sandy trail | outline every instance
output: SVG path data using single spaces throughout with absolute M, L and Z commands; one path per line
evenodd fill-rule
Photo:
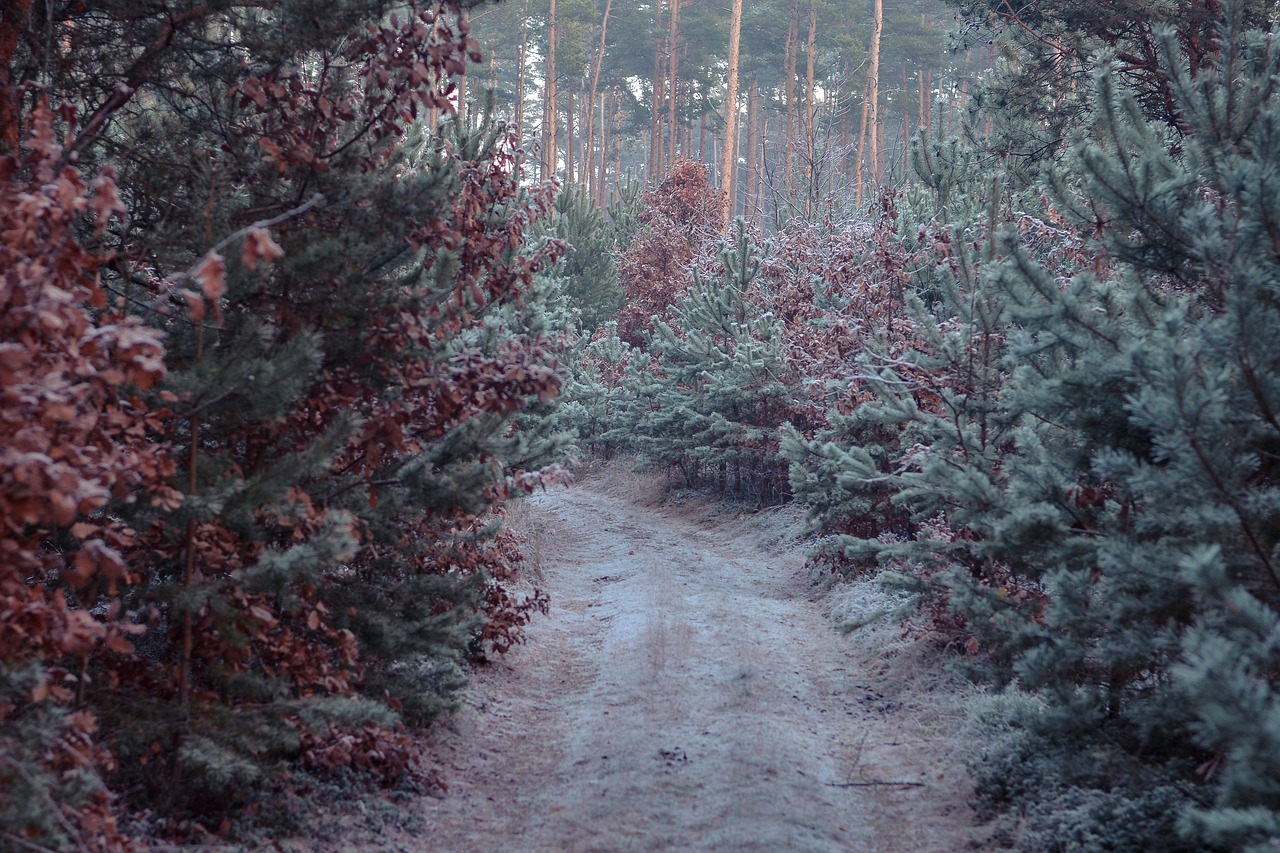
M 443 851 L 774 851 L 958 851 L 970 842 L 965 783 L 954 767 L 936 757 L 929 738 L 867 669 L 865 641 L 839 635 L 807 595 L 797 552 L 766 547 L 747 519 L 730 531 L 682 516 L 680 507 L 645 508 L 587 485 L 534 498 L 530 509 L 540 530 L 543 586 L 552 595 L 553 613 L 530 626 L 527 643 L 476 676 L 466 706 L 436 739 L 434 752 L 451 787 L 442 799 L 426 800 L 416 843 L 401 839 L 399 849 Z

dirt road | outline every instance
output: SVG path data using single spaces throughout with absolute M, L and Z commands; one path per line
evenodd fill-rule
M 863 635 L 841 636 L 813 600 L 794 545 L 774 545 L 767 513 L 728 522 L 708 518 L 706 506 L 652 508 L 588 484 L 534 498 L 522 524 L 537 531 L 541 584 L 553 596 L 553 612 L 531 625 L 527 643 L 476 676 L 466 706 L 436 739 L 434 751 L 451 786 L 445 798 L 426 800 L 417 839 L 401 848 L 437 851 L 961 851 L 970 845 L 965 780 L 920 698 L 895 695 L 884 674 L 894 667 Z

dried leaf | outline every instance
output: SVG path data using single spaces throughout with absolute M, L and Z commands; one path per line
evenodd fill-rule
M 193 291 L 183 289 L 178 291 L 178 295 L 187 303 L 189 315 L 191 321 L 198 324 L 203 323 L 206 311 L 204 299 L 198 294 Z
M 242 261 L 247 269 L 254 270 L 260 262 L 270 265 L 284 254 L 283 250 L 272 238 L 269 232 L 262 228 L 255 228 L 246 236 L 242 249 Z
M 119 654 L 132 654 L 134 651 L 134 646 L 126 639 L 121 635 L 112 633 L 107 638 L 105 644 L 108 649 Z
M 208 301 L 215 304 L 226 293 L 225 276 L 225 262 L 222 256 L 211 250 L 192 271 L 191 276 L 200 286 L 201 290 Z

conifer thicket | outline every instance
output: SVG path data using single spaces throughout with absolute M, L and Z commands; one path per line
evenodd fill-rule
M 41 5 L 23 0 L 5 6 L 0 51 L 0 724 L 0 834 L 48 849 L 121 849 L 128 809 L 152 808 L 150 832 L 219 827 L 229 806 L 248 816 L 299 767 L 394 782 L 413 774 L 414 743 L 403 726 L 429 722 L 455 701 L 463 657 L 508 648 L 546 598 L 510 592 L 519 549 L 494 525 L 506 497 L 554 478 L 566 450 L 626 451 L 683 483 L 756 505 L 796 500 L 808 506 L 816 562 L 837 579 L 872 573 L 917 595 L 906 629 L 932 639 L 992 693 L 981 709 L 972 762 L 979 808 L 1001 842 L 1021 850 L 1267 850 L 1280 839 L 1280 504 L 1274 468 L 1280 448 L 1279 56 L 1268 6 L 1249 0 L 1168 4 L 1135 18 L 1136 5 L 954 3 L 964 30 L 998 47 L 982 71 L 958 55 L 929 108 L 922 65 L 895 138 L 917 123 L 908 172 L 877 160 L 883 126 L 853 132 L 855 48 L 817 35 L 830 4 L 809 3 L 810 42 L 802 43 L 802 4 L 790 3 L 781 78 L 749 58 L 768 54 L 758 14 L 743 19 L 744 74 L 750 135 L 734 203 L 746 216 L 725 228 L 723 179 L 714 175 L 714 76 L 671 50 L 714 30 L 707 4 L 588 7 L 572 2 L 486 22 L 540 21 L 571 81 L 544 104 L 542 171 L 566 176 L 559 193 L 526 177 L 519 141 L 533 129 L 497 123 L 475 94 L 463 122 L 450 95 L 476 55 L 459 3 L 396 9 L 374 0 L 182 3 Z M 621 180 L 627 113 L 650 126 L 644 183 Z M 512 69 L 489 64 L 490 80 L 525 92 L 528 32 Z M 884 51 L 893 51 L 901 9 L 885 10 Z M 639 60 L 616 50 L 637 32 L 649 40 Z M 699 119 L 713 143 L 694 145 Z
M 623 443 L 647 461 L 730 493 L 739 459 L 766 473 L 774 450 L 790 467 L 790 495 L 808 505 L 820 562 L 839 575 L 888 570 L 883 580 L 919 596 L 909 629 L 933 638 L 994 692 L 981 714 L 973 762 L 979 805 L 1003 842 L 1023 850 L 1262 850 L 1280 840 L 1280 699 L 1280 579 L 1275 456 L 1279 446 L 1280 372 L 1275 174 L 1280 110 L 1275 35 L 1257 3 L 1161 7 L 1159 19 L 1084 23 L 1087 11 L 1046 7 L 1021 17 L 1003 4 L 957 3 L 969 22 L 1000 40 L 1006 57 L 978 81 L 965 134 L 951 136 L 939 122 L 916 135 L 910 179 L 882 191 L 869 209 L 792 221 L 771 234 L 743 231 L 734 247 L 645 226 L 619 259 L 623 274 L 638 256 L 676 265 L 644 278 L 661 284 L 623 311 L 623 336 L 598 334 L 570 391 L 610 449 Z M 644 201 L 666 210 L 680 195 L 669 180 Z
M 207 3 L 6 3 L 0 37 L 0 330 L 0 848 L 122 850 L 131 830 L 197 836 L 275 804 L 287 769 L 358 773 L 389 784 L 423 772 L 403 725 L 426 723 L 454 703 L 464 655 L 508 647 L 545 598 L 507 592 L 520 557 L 508 535 L 493 536 L 493 519 L 507 495 L 545 480 L 563 447 L 545 415 L 561 389 L 555 340 L 530 295 L 565 249 L 558 239 L 529 239 L 554 206 L 550 188 L 521 188 L 522 163 L 508 128 L 478 114 L 465 127 L 451 119 L 456 79 L 477 56 L 458 4 L 442 2 L 395 10 L 377 0 Z M 145 807 L 153 824 L 121 826 L 118 815 Z

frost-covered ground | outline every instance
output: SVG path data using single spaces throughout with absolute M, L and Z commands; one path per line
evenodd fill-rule
M 530 626 L 527 643 L 476 674 L 463 711 L 441 726 L 432 751 L 450 788 L 443 797 L 420 799 L 412 833 L 387 830 L 376 842 L 382 849 L 416 851 L 960 851 L 978 843 L 966 802 L 969 791 L 953 732 L 960 712 L 937 662 L 888 624 L 841 636 L 833 623 L 887 603 L 870 587 L 839 587 L 820 600 L 804 574 L 802 549 L 789 538 L 799 525 L 787 512 L 731 515 L 699 500 L 657 506 L 647 480 L 614 471 L 569 489 L 534 497 L 517 521 L 534 543 L 537 581 L 553 598 L 553 611 Z M 375 849 L 372 839 L 350 849 Z

